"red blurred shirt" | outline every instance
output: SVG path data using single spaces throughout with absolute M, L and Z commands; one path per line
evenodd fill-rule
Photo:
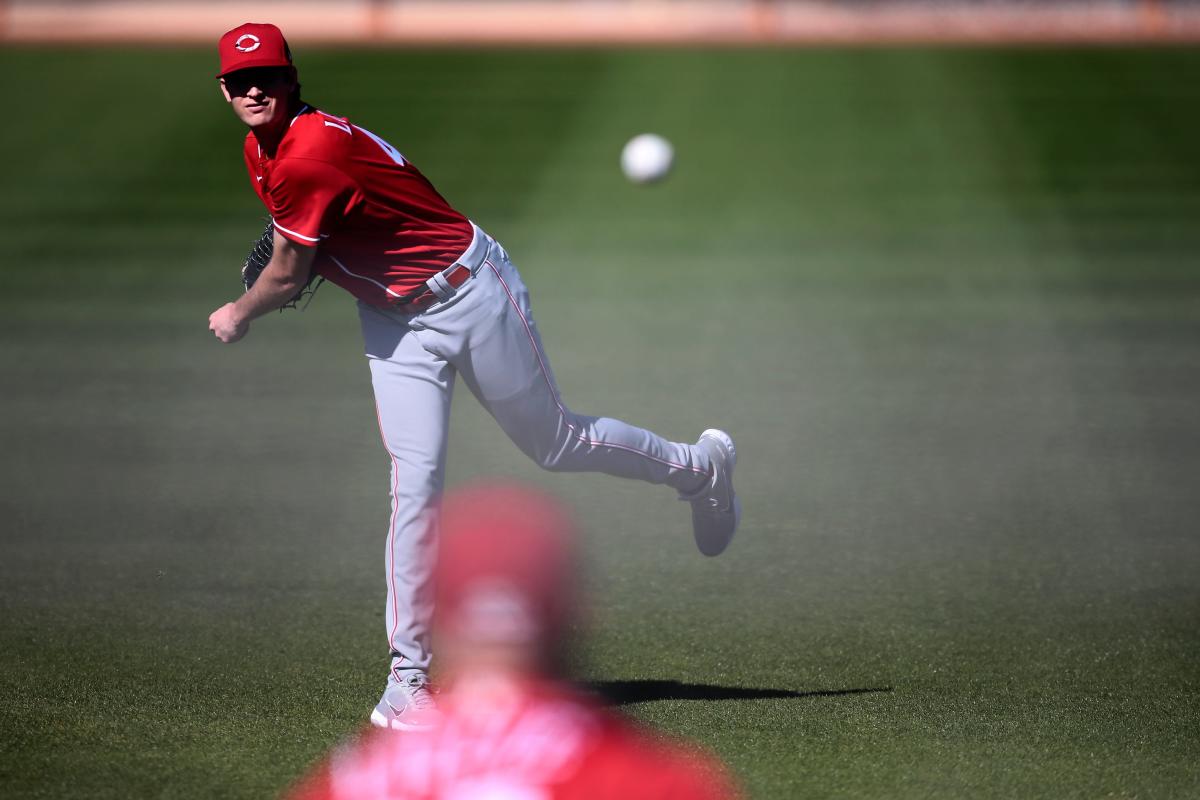
M 528 685 L 519 694 L 491 704 L 473 701 L 456 706 L 452 694 L 442 706 L 446 721 L 435 730 L 422 732 L 371 731 L 338 753 L 284 797 L 290 800 L 592 800 L 725 800 L 739 796 L 729 776 L 711 757 L 652 735 L 573 692 L 546 685 Z
M 473 228 L 395 148 L 373 134 L 342 119 L 305 105 L 293 120 L 272 158 L 266 154 L 251 131 L 244 142 L 244 155 L 252 186 L 271 214 L 279 233 L 299 245 L 320 247 L 315 266 L 317 272 L 366 302 L 383 307 L 425 281 L 434 273 L 452 265 L 472 243 Z

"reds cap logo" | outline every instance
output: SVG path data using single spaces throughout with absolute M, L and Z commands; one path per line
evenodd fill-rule
M 223 77 L 235 71 L 248 68 L 288 67 L 292 65 L 291 54 L 286 41 L 277 27 L 268 23 L 244 23 L 222 35 L 218 45 L 220 60 L 220 70 L 216 77 Z M 4 0 L 0 0 L 0 7 L 4 6 Z
M 252 34 L 247 33 L 239 37 L 234 44 L 235 49 L 241 52 L 246 53 L 252 52 L 259 48 L 261 43 L 259 38 Z

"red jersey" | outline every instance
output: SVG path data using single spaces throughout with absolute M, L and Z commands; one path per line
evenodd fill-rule
M 455 262 L 472 243 L 474 229 L 397 150 L 376 135 L 343 119 L 305 105 L 295 116 L 273 155 L 266 154 L 251 131 L 245 139 L 244 157 L 253 187 L 271 214 L 278 233 L 301 246 L 320 246 L 315 265 L 316 272 L 370 304 L 386 306 Z
M 726 800 L 739 796 L 726 773 L 709 758 L 653 736 L 588 700 L 557 688 L 535 687 L 500 708 L 456 708 L 452 701 L 442 706 L 446 720 L 435 730 L 421 732 L 371 731 L 340 752 L 285 797 L 289 800 L 486 800 L 497 798 L 527 800 Z

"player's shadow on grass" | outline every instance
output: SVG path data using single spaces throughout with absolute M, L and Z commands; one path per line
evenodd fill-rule
M 589 688 L 603 698 L 611 705 L 624 705 L 663 700 L 731 700 L 830 697 L 877 693 L 891 693 L 894 687 L 857 688 L 834 690 L 797 691 L 784 689 L 729 687 L 706 684 L 686 683 L 674 680 L 640 679 L 633 680 L 595 681 L 588 684 Z

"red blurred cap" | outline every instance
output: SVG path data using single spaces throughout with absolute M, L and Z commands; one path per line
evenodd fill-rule
M 267 23 L 245 23 L 223 34 L 219 42 L 220 71 L 216 77 L 220 78 L 238 70 L 255 67 L 285 67 L 293 64 L 290 49 L 278 26 Z
M 566 510 L 546 493 L 513 483 L 490 483 L 473 485 L 447 494 L 442 505 L 437 563 L 435 571 L 435 624 L 439 630 L 476 641 L 518 644 L 543 644 L 562 634 L 574 608 L 574 527 Z

